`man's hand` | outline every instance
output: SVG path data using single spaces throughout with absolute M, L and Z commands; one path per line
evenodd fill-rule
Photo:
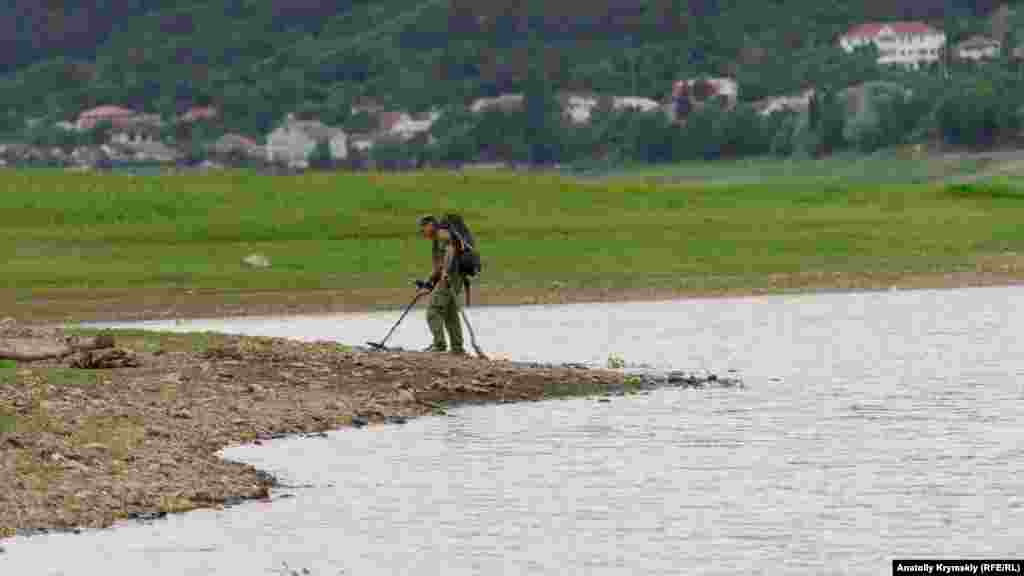
M 428 294 L 432 292 L 434 286 L 428 281 L 416 280 L 414 283 L 417 289 L 417 295 L 421 297 Z

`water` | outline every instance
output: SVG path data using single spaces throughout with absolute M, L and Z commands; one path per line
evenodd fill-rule
M 635 363 L 686 370 L 740 371 L 748 387 L 728 390 L 666 390 L 607 403 L 583 399 L 462 409 L 449 418 L 423 418 L 407 425 L 335 432 L 325 439 L 290 439 L 227 450 L 226 456 L 275 472 L 292 484 L 311 487 L 282 490 L 282 499 L 219 511 L 199 511 L 146 525 L 133 524 L 80 536 L 58 535 L 5 541 L 0 574 L 238 574 L 285 574 L 284 567 L 317 575 L 358 574 L 778 574 L 887 574 L 895 557 L 1023 557 L 1024 546 L 1024 359 L 1021 355 L 1024 288 L 976 289 L 533 308 L 475 309 L 472 317 L 487 351 L 525 360 L 603 362 L 611 352 Z M 187 323 L 179 327 L 358 341 L 380 338 L 396 315 Z M 422 318 L 414 318 L 398 335 L 398 345 L 426 344 Z

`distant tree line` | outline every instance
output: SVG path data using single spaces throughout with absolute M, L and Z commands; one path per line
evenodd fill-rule
M 739 79 L 745 101 L 792 92 L 831 79 L 855 82 L 875 79 L 876 66 L 848 66 L 834 46 L 837 35 L 864 19 L 923 18 L 948 24 L 965 33 L 981 29 L 983 18 L 999 3 L 989 0 L 862 0 L 834 3 L 806 0 L 752 2 L 745 0 L 601 0 L 550 2 L 511 0 L 396 0 L 320 2 L 316 0 L 210 0 L 180 4 L 146 0 L 114 0 L 98 3 L 0 1 L 0 11 L 20 17 L 0 19 L 0 65 L 0 132 L 20 131 L 26 118 L 68 119 L 87 106 L 114 103 L 171 117 L 190 105 L 212 103 L 222 109 L 227 129 L 251 135 L 265 134 L 289 112 L 301 112 L 337 125 L 348 121 L 350 105 L 367 100 L 412 111 L 463 104 L 477 97 L 522 90 L 539 66 L 552 91 L 575 90 L 663 99 L 677 78 L 730 75 Z

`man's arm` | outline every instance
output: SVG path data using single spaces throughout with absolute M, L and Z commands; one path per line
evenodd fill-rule
M 433 271 L 429 279 L 432 286 L 436 286 L 440 282 L 446 279 L 448 269 L 453 257 L 452 252 L 452 246 L 450 242 L 448 248 L 444 254 L 441 255 L 433 254 Z M 447 231 L 442 229 L 438 231 L 439 240 L 451 238 Z
M 447 283 L 449 271 L 451 270 L 454 259 L 456 255 L 455 252 L 456 252 L 454 242 L 449 242 L 443 258 L 443 264 L 441 280 Z
M 437 257 L 435 254 L 432 259 L 433 261 L 433 268 L 431 276 L 429 278 L 430 285 L 436 285 L 441 279 L 443 275 L 444 257 Z

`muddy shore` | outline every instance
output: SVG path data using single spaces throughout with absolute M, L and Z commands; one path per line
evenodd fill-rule
M 203 507 L 223 506 L 268 497 L 275 479 L 251 467 L 221 460 L 216 452 L 227 446 L 290 434 L 315 433 L 351 426 L 397 423 L 463 403 L 529 401 L 572 395 L 623 394 L 652 384 L 616 371 L 575 367 L 547 367 L 411 352 L 374 352 L 348 348 L 332 342 L 302 343 L 280 339 L 201 334 L 116 332 L 117 344 L 135 357 L 140 366 L 97 370 L 71 369 L 68 362 L 48 361 L 0 367 L 0 502 L 0 537 L 44 531 L 107 526 L 123 518 L 146 518 Z M 702 385 L 699 381 L 678 379 L 676 385 Z
M 239 290 L 145 289 L 101 290 L 57 289 L 29 292 L 0 289 L 0 316 L 33 323 L 56 322 L 125 321 L 183 318 L 349 313 L 398 308 L 408 302 L 411 293 L 407 287 L 339 290 Z M 566 286 L 556 282 L 546 287 L 476 286 L 474 294 L 474 305 L 539 305 L 602 302 L 649 301 L 688 298 L 710 298 L 822 292 L 849 292 L 900 289 L 946 289 L 1024 284 L 1024 255 L 1009 253 L 976 258 L 962 268 L 944 268 L 931 271 L 892 271 L 872 270 L 837 272 L 807 270 L 802 272 L 749 276 L 707 276 L 688 280 L 672 279 L 668 286 L 653 280 L 649 286 L 625 287 Z

